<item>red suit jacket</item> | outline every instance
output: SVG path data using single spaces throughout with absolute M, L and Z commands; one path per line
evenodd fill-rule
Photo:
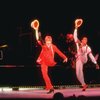
M 37 42 L 42 46 L 42 50 L 37 60 L 38 65 L 39 64 L 43 64 L 43 63 L 47 65 L 48 66 L 55 66 L 56 62 L 54 60 L 54 54 L 57 53 L 61 58 L 66 59 L 66 56 L 55 46 L 57 45 L 52 44 L 51 48 L 52 47 L 51 49 L 47 47 L 47 45 L 46 44 L 42 45 L 40 41 Z

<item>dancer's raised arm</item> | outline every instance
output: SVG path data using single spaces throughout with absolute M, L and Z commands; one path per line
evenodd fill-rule
M 36 40 L 38 41 L 39 39 L 39 31 L 38 33 L 39 25 L 39 21 L 36 19 L 31 22 L 31 26 L 35 31 Z

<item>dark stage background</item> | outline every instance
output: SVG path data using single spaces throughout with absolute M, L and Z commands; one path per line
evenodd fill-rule
M 3 52 L 3 58 L 0 62 L 0 85 L 42 85 L 44 84 L 41 76 L 40 67 L 36 64 L 36 60 L 39 54 L 41 49 L 38 45 L 35 39 L 34 30 L 31 29 L 30 24 L 34 19 L 38 19 L 40 23 L 40 30 L 42 34 L 42 36 L 43 40 L 46 34 L 50 34 L 53 38 L 53 43 L 57 45 L 57 46 L 63 53 L 67 55 L 68 54 L 67 50 L 66 37 L 65 39 L 66 34 L 71 33 L 73 33 L 74 27 L 74 20 L 77 18 L 82 18 L 83 20 L 83 24 L 81 28 L 79 30 L 79 38 L 80 38 L 85 35 L 89 38 L 89 42 L 88 43 L 91 47 L 94 55 L 99 54 L 100 54 L 100 46 L 99 42 L 100 36 L 100 18 L 99 11 L 100 7 L 98 2 L 95 0 L 95 2 L 91 1 L 81 1 L 75 0 L 77 1 L 53 0 L 26 0 L 19 1 L 21 0 L 11 0 L 5 1 L 0 0 L 0 44 L 1 46 L 7 43 L 8 47 L 0 48 Z M 76 79 L 74 70 L 72 69 L 70 65 L 62 63 L 62 59 L 60 59 L 57 54 L 54 59 L 59 63 L 55 67 L 54 69 L 50 68 L 50 72 L 53 78 L 52 79 L 55 85 L 56 84 L 79 84 Z M 100 83 L 100 77 L 99 79 L 100 71 L 95 70 L 95 66 L 89 62 L 89 65 L 86 65 L 85 69 L 86 69 L 85 73 L 86 81 L 89 83 Z M 98 62 L 100 65 L 100 59 L 99 57 Z

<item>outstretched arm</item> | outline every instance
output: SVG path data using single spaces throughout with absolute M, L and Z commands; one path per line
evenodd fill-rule
M 94 64 L 97 64 L 97 62 L 92 53 L 90 51 L 89 56 L 91 60 Z
M 92 53 L 90 53 L 89 56 L 92 62 L 96 65 L 96 69 L 99 69 L 99 64 L 98 66 L 97 62 L 94 57 Z
M 64 59 L 63 63 L 64 62 L 67 62 L 68 60 L 68 59 L 59 49 L 55 46 L 54 45 L 54 50 L 60 57 Z
M 96 66 L 96 69 L 99 69 L 99 65 L 98 65 L 96 60 L 91 51 L 91 48 L 88 48 L 89 53 L 88 53 L 91 60 Z

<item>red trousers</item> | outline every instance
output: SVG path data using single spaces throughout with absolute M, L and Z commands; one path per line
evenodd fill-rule
M 42 75 L 46 85 L 46 89 L 49 90 L 49 89 L 53 88 L 51 81 L 48 74 L 48 66 L 44 63 L 42 64 L 41 65 L 41 69 Z

